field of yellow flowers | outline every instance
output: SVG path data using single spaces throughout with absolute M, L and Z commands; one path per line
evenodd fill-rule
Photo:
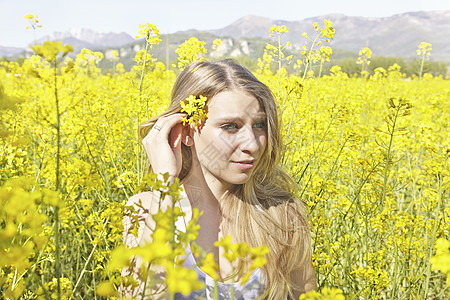
M 370 61 L 371 51 L 365 47 L 360 53 L 361 73 L 350 77 L 334 65 L 330 75 L 321 76 L 322 65 L 333 52 L 326 44 L 333 38 L 334 32 L 331 22 L 326 20 L 322 29 L 315 23 L 316 37 L 304 36 L 312 42 L 300 52 L 304 58 L 295 62 L 295 73 L 289 74 L 284 67 L 293 61 L 282 52 L 290 44 L 283 44 L 281 37 L 288 28 L 275 26 L 270 31 L 274 44 L 268 46 L 254 73 L 273 90 L 282 118 L 285 143 L 284 166 L 300 185 L 299 195 L 310 208 L 313 243 L 313 262 L 316 269 L 319 292 L 300 297 L 304 299 L 353 299 L 444 299 L 450 297 L 450 168 L 448 160 L 450 153 L 450 79 L 420 73 L 418 77 L 406 78 L 397 64 L 370 74 L 364 69 Z M 20 63 L 0 62 L 0 168 L 0 297 L 10 299 L 92 299 L 118 296 L 117 285 L 132 284 L 132 279 L 119 276 L 131 253 L 122 247 L 123 219 L 125 215 L 134 216 L 132 208 L 125 206 L 127 199 L 146 184 L 175 195 L 178 189 L 146 180 L 146 157 L 137 135 L 137 125 L 165 110 L 176 74 L 188 63 L 208 54 L 201 41 L 193 38 L 178 48 L 178 63 L 169 68 L 151 57 L 151 48 L 159 42 L 158 29 L 150 24 L 141 26 L 139 37 L 146 41 L 146 47 L 136 55 L 136 64 L 129 72 L 113 57 L 114 70 L 106 75 L 98 66 L 103 54 L 85 49 L 74 58 L 67 58 L 72 46 L 51 42 L 34 47 L 36 54 Z M 196 227 L 192 223 L 186 235 L 168 230 L 170 224 L 161 221 L 160 228 L 170 233 L 153 239 L 161 253 L 146 259 L 160 262 L 172 259 L 179 249 L 173 238 L 178 233 L 180 242 L 196 238 Z M 180 267 L 166 264 L 169 293 L 187 292 L 198 287 L 194 276 Z M 423 42 L 417 51 L 423 63 L 432 46 Z M 204 263 L 214 273 L 214 266 L 206 259 Z M 160 220 L 172 220 L 169 215 Z M 218 40 L 213 47 L 221 47 Z

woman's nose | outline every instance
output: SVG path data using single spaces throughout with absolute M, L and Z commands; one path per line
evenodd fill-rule
M 245 126 L 241 129 L 241 133 L 239 137 L 239 146 L 240 150 L 246 152 L 253 153 L 258 151 L 260 147 L 256 133 L 253 130 L 251 126 Z

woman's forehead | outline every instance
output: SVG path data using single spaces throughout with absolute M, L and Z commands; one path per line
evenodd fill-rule
M 240 116 L 244 115 L 249 114 L 257 116 L 265 116 L 264 110 L 259 101 L 251 94 L 247 92 L 239 90 L 228 90 L 218 94 L 211 98 L 208 102 L 208 111 L 209 115 L 231 115 Z

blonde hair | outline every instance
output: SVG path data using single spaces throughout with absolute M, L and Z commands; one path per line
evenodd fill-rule
M 244 91 L 252 95 L 257 99 L 267 115 L 267 146 L 249 181 L 241 185 L 237 185 L 228 195 L 226 201 L 222 201 L 222 213 L 234 242 L 245 242 L 251 247 L 266 245 L 271 251 L 266 257 L 268 262 L 262 269 L 265 275 L 267 290 L 265 299 L 282 299 L 288 296 L 292 297 L 294 288 L 291 276 L 292 272 L 311 262 L 311 250 L 310 233 L 308 223 L 308 214 L 304 204 L 295 195 L 296 184 L 280 167 L 280 157 L 282 146 L 280 128 L 276 104 L 272 93 L 268 87 L 260 81 L 249 71 L 234 61 L 228 59 L 222 61 L 212 62 L 202 61 L 191 64 L 180 74 L 173 88 L 171 103 L 168 109 L 162 114 L 142 124 L 139 129 L 139 134 L 141 138 L 146 136 L 156 121 L 161 117 L 180 112 L 181 108 L 180 101 L 184 100 L 191 95 L 197 96 L 202 95 L 210 99 L 219 93 L 228 90 L 239 90 Z M 183 165 L 179 176 L 182 181 L 190 171 L 192 159 L 192 154 L 189 147 L 182 144 Z M 240 260 L 238 266 L 238 270 L 244 269 L 245 261 Z

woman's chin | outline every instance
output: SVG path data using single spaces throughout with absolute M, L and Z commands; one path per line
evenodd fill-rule
M 235 176 L 236 177 L 230 179 L 229 182 L 231 184 L 236 185 L 240 185 L 244 184 L 248 182 L 250 178 L 250 174 L 242 174 Z

